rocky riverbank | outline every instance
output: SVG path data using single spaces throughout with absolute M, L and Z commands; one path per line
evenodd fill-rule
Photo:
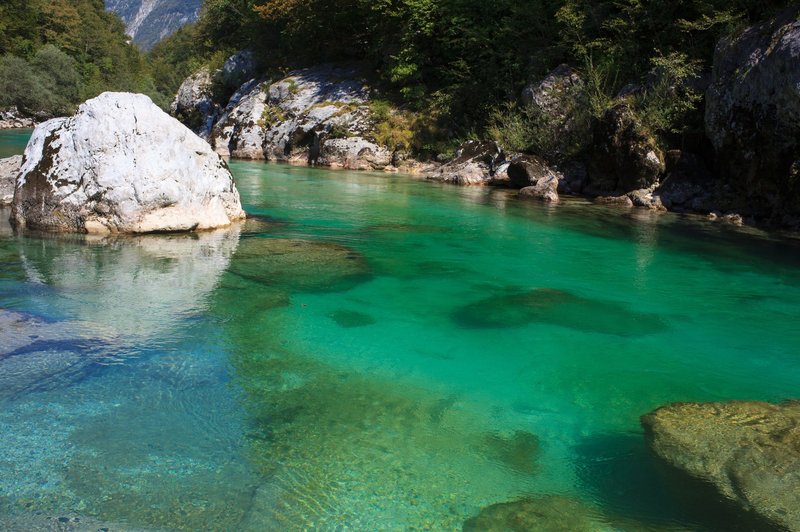
M 16 107 L 12 107 L 4 110 L 0 110 L 0 130 L 6 129 L 33 128 L 42 120 L 32 117 L 23 115 Z
M 248 51 L 233 55 L 220 70 L 202 69 L 184 82 L 173 104 L 173 113 L 211 143 L 217 152 L 229 157 L 366 170 L 404 171 L 421 174 L 432 180 L 461 185 L 487 185 L 521 189 L 520 196 L 557 204 L 560 193 L 587 196 L 600 203 L 624 207 L 692 213 L 739 225 L 743 223 L 800 228 L 800 181 L 795 176 L 800 166 L 800 100 L 797 96 L 798 68 L 787 68 L 800 58 L 800 24 L 797 20 L 800 8 L 795 7 L 718 44 L 713 71 L 685 81 L 686 87 L 671 87 L 670 91 L 689 90 L 701 95 L 706 109 L 704 135 L 689 137 L 681 149 L 670 149 L 650 132 L 633 102 L 653 88 L 647 84 L 625 86 L 602 115 L 581 123 L 573 111 L 587 89 L 578 71 L 562 64 L 542 80 L 533 80 L 520 94 L 520 104 L 546 118 L 553 137 L 573 144 L 575 156 L 554 159 L 530 154 L 508 153 L 495 140 L 471 140 L 461 145 L 453 158 L 438 163 L 414 161 L 408 147 L 383 134 L 387 111 L 375 112 L 375 92 L 357 68 L 327 65 L 293 71 L 277 79 L 258 75 L 259 69 Z

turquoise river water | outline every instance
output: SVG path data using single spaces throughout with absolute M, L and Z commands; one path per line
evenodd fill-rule
M 638 416 L 668 402 L 740 399 L 779 400 L 797 396 L 800 388 L 800 241 L 673 215 L 613 209 L 571 199 L 556 208 L 520 201 L 507 191 L 433 185 L 410 177 L 235 162 L 231 166 L 250 219 L 239 227 L 212 233 L 103 239 L 14 233 L 0 211 L 0 529 L 21 529 L 57 515 L 113 525 L 112 530 L 460 530 L 464 521 L 491 504 L 528 498 L 541 508 L 537 530 L 592 530 L 726 530 L 717 514 L 687 507 L 647 453 Z M 29 132 L 0 132 L 0 157 L 21 152 Z

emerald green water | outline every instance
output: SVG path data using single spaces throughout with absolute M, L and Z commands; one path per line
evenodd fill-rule
M 238 228 L 199 235 L 98 239 L 13 233 L 0 209 L 0 345 L 17 342 L 24 347 L 0 349 L 0 524 L 8 528 L 51 515 L 79 516 L 134 529 L 173 530 L 456 530 L 483 507 L 524 497 L 538 498 L 546 516 L 542 530 L 567 529 L 565 513 L 585 512 L 593 530 L 730 530 L 713 511 L 688 511 L 646 453 L 638 416 L 671 401 L 796 398 L 800 383 L 800 245 L 798 241 L 676 216 L 605 208 L 572 199 L 555 208 L 519 201 L 508 192 L 433 185 L 407 177 L 235 162 L 231 166 L 251 220 Z M 20 152 L 25 136 L 2 132 L 0 153 Z M 34 328 L 39 341 L 20 341 Z M 10 310 L 18 321 L 7 325 Z

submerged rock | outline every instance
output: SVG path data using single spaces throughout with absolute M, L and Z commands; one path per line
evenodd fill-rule
M 230 267 L 229 271 L 244 278 L 278 289 L 290 292 L 324 291 L 347 289 L 371 276 L 371 271 L 363 255 L 347 247 L 332 243 L 303 240 L 263 238 L 249 238 L 241 242 Z
M 472 140 L 462 143 L 453 159 L 426 175 L 426 179 L 461 185 L 487 185 L 504 159 L 503 151 L 495 141 L 482 141 Z
M 731 182 L 740 196 L 740 203 L 733 208 L 746 208 L 754 214 L 763 216 L 800 214 L 800 188 L 793 169 L 800 158 L 800 98 L 798 94 L 800 83 L 800 7 L 794 6 L 768 21 L 750 28 L 720 42 L 715 53 L 712 82 L 706 94 L 706 132 L 716 151 L 719 169 Z
M 338 325 L 343 328 L 354 328 L 368 326 L 376 323 L 376 320 L 368 314 L 350 310 L 343 309 L 339 309 L 330 314 L 331 319 Z
M 655 333 L 665 329 L 665 323 L 656 315 L 641 313 L 629 310 L 622 305 L 614 302 L 583 298 L 562 290 L 543 288 L 523 292 L 492 296 L 464 306 L 456 310 L 451 317 L 455 322 L 465 328 L 504 328 L 519 327 L 534 323 L 543 323 L 565 327 L 585 332 L 617 335 L 622 336 L 638 336 Z
M 21 227 L 54 231 L 97 233 L 139 233 L 207 229 L 225 226 L 244 217 L 238 193 L 226 164 L 207 144 L 179 122 L 162 111 L 147 96 L 125 93 L 104 93 L 81 105 L 75 116 L 48 121 L 36 128 L 25 152 L 25 160 L 18 179 L 12 212 L 12 222 Z
M 732 401 L 721 403 L 679 403 L 663 407 L 641 418 L 648 444 L 657 457 L 688 478 L 701 481 L 712 487 L 725 501 L 735 504 L 748 517 L 761 522 L 760 528 L 780 530 L 800 530 L 800 401 L 790 401 L 779 404 L 759 402 Z
M 525 498 L 515 501 L 494 504 L 482 509 L 479 514 L 465 521 L 461 530 L 466 532 L 614 532 L 622 530 L 629 532 L 645 532 L 670 531 L 677 532 L 685 529 L 675 526 L 662 526 L 620 516 L 610 515 L 578 499 L 559 495 Z
M 486 434 L 480 444 L 480 451 L 489 458 L 499 462 L 515 471 L 525 474 L 531 474 L 535 472 L 540 445 L 538 437 L 531 433 L 524 431 L 515 431 L 510 435 L 495 433 Z
M 23 161 L 22 156 L 18 155 L 7 158 L 0 159 L 0 206 L 11 204 L 13 199 L 15 182 Z

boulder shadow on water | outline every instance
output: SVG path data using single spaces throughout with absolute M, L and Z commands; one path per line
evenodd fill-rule
M 354 328 L 363 327 L 375 324 L 376 320 L 371 316 L 365 313 L 344 309 L 340 309 L 329 314 L 329 317 L 338 325 L 343 328 Z
M 347 290 L 371 278 L 371 270 L 363 255 L 347 247 L 333 243 L 295 239 L 261 238 L 246 238 L 241 241 L 228 271 L 241 277 L 282 291 L 293 292 L 322 292 Z
M 736 532 L 769 530 L 738 512 L 713 494 L 709 486 L 699 481 L 689 481 L 685 477 L 675 476 L 648 451 L 643 435 L 631 433 L 592 436 L 584 440 L 575 448 L 577 476 L 583 490 L 587 491 L 604 511 L 631 519 L 657 520 L 662 523 L 680 523 L 689 524 L 691 530 Z
M 528 291 L 491 296 L 456 309 L 452 314 L 453 321 L 461 327 L 471 329 L 520 327 L 534 323 L 550 324 L 586 332 L 625 336 L 640 336 L 660 332 L 668 327 L 658 315 L 632 311 L 619 303 L 580 297 L 566 291 L 548 288 L 540 288 Z

